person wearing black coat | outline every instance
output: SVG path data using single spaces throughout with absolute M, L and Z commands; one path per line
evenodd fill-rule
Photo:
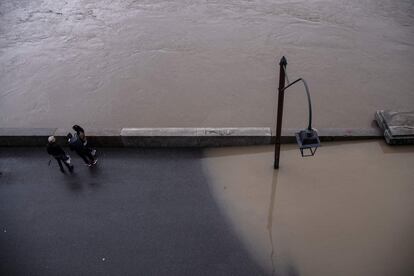
M 88 151 L 95 159 L 95 156 L 96 150 L 92 148 L 88 145 L 88 143 L 84 129 L 78 125 L 75 125 L 71 128 L 75 131 L 76 131 L 77 136 L 79 137 L 82 142 L 84 146 L 86 151 Z
M 54 136 L 50 136 L 48 139 L 47 150 L 48 154 L 54 157 L 57 161 L 59 166 L 62 173 L 65 173 L 62 163 L 63 162 L 70 172 L 73 172 L 74 168 L 74 166 L 70 164 L 70 158 L 66 153 L 56 142 L 56 140 Z
M 77 134 L 72 135 L 70 132 L 67 136 L 69 144 L 70 149 L 76 152 L 84 161 L 88 166 L 92 166 L 92 165 L 96 164 L 97 160 L 93 157 L 89 149 L 85 147 L 83 142 Z

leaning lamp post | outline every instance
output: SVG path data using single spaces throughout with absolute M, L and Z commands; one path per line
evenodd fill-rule
M 286 89 L 299 82 L 303 82 L 306 92 L 308 101 L 309 113 L 309 120 L 308 125 L 306 129 L 302 130 L 295 134 L 296 138 L 302 157 L 313 156 L 320 145 L 320 141 L 316 130 L 312 128 L 312 112 L 311 99 L 308 86 L 306 82 L 302 77 L 285 86 L 285 80 L 289 81 L 287 77 L 286 70 L 287 60 L 283 56 L 279 63 L 280 67 L 278 97 L 277 121 L 276 130 L 275 153 L 274 165 L 274 169 L 279 169 L 280 152 L 281 140 L 282 122 L 283 114 L 284 94 Z

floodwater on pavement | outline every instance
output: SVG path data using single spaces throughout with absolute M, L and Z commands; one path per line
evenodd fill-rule
M 301 0 L 297 1 L 265 0 L 236 1 L 232 0 L 186 0 L 172 1 L 150 0 L 75 0 L 62 1 L 41 0 L 1 0 L 0 5 L 0 127 L 63 127 L 78 123 L 86 127 L 213 127 L 274 126 L 278 60 L 284 55 L 288 58 L 288 71 L 290 79 L 303 76 L 309 83 L 314 107 L 314 125 L 318 128 L 345 127 L 369 127 L 376 109 L 411 110 L 414 103 L 414 2 L 410 0 Z M 286 98 L 285 113 L 286 127 L 300 127 L 306 124 L 306 99 L 302 86 L 291 88 Z
M 204 168 L 210 179 L 211 190 L 219 205 L 253 258 L 260 264 L 275 275 L 305 275 L 367 276 L 394 275 L 405 276 L 414 275 L 414 264 L 411 259 L 414 254 L 414 169 L 414 146 L 391 147 L 380 141 L 366 142 L 326 143 L 317 152 L 313 158 L 302 158 L 295 145 L 282 145 L 280 170 L 273 170 L 273 147 L 267 146 L 240 148 L 209 149 L 205 151 Z

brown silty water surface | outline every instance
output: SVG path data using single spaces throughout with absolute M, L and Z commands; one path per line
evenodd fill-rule
M 414 146 L 390 147 L 381 141 L 368 142 L 325 143 L 312 158 L 302 158 L 296 145 L 282 145 L 280 170 L 273 170 L 273 147 L 269 146 L 242 148 L 207 149 L 203 161 L 206 173 L 210 176 L 211 190 L 223 212 L 253 258 L 271 274 L 278 275 L 336 275 L 371 276 L 394 275 L 405 276 L 414 275 L 414 264 L 412 260 L 414 253 L 414 166 Z
M 414 103 L 414 2 L 410 0 L 290 1 L 255 0 L 251 1 L 225 1 L 93 0 L 52 1 L 30 0 L 19 1 L 1 0 L 0 8 L 0 127 L 60 127 L 78 123 L 86 127 L 188 127 L 273 126 L 277 79 L 277 63 L 282 55 L 287 55 L 289 78 L 303 77 L 308 81 L 313 98 L 315 127 L 369 127 L 376 109 L 411 110 Z M 288 92 L 285 109 L 286 127 L 300 127 L 306 124 L 306 100 L 301 87 L 297 85 Z

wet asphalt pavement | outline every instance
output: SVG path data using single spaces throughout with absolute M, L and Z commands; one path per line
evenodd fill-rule
M 0 205 L 0 275 L 263 275 L 263 271 L 251 259 L 220 212 L 210 192 L 207 181 L 201 167 L 202 151 L 189 149 L 105 149 L 101 151 L 98 166 L 91 169 L 82 164 L 80 158 L 72 154 L 76 174 L 61 174 L 55 161 L 48 167 L 48 156 L 43 148 L 2 148 L 0 152 Z

